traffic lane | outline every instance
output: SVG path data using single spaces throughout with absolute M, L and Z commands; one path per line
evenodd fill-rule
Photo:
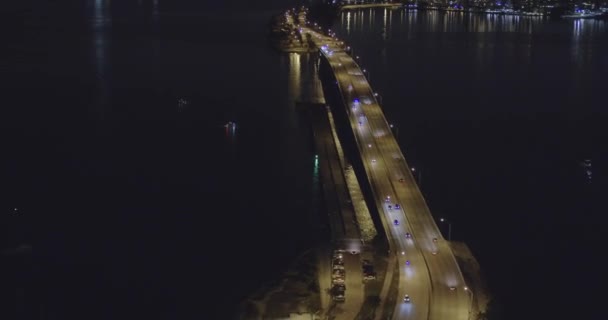
M 403 249 L 402 244 L 399 240 L 399 231 L 398 226 L 393 225 L 395 224 L 385 222 L 387 225 L 387 232 L 394 242 L 396 248 L 393 250 L 399 250 Z M 388 212 L 389 212 L 384 204 L 384 199 L 376 193 L 376 202 L 383 208 L 380 211 L 384 221 L 392 221 L 391 217 Z M 384 193 L 387 189 L 383 179 L 378 179 L 374 181 L 374 186 L 375 190 L 382 190 L 378 193 Z M 378 164 L 372 167 L 373 176 L 385 174 L 384 169 L 381 163 Z M 402 276 L 403 275 L 399 274 L 400 293 L 405 292 L 402 282 Z M 370 153 L 373 157 L 377 155 L 376 151 L 371 150 Z M 422 317 L 414 319 L 427 319 Z M 400 306 L 400 303 L 396 304 Z
M 370 166 L 374 168 L 377 173 L 386 177 L 386 181 L 390 179 L 390 173 L 387 169 L 387 163 L 379 152 L 377 152 L 378 148 L 373 146 L 377 143 L 370 137 L 369 126 L 367 123 L 363 123 L 357 126 L 357 134 L 364 140 L 370 141 L 367 148 L 364 146 L 360 146 L 366 154 L 370 154 L 372 159 Z M 403 220 L 404 216 L 401 214 L 401 210 L 389 209 L 389 203 L 385 201 L 388 198 L 395 198 L 396 194 L 392 184 L 379 182 L 381 188 L 384 192 L 379 200 L 383 201 L 383 208 L 391 217 L 390 221 L 399 220 Z M 351 117 L 351 122 L 357 121 L 357 116 L 356 114 Z
M 404 237 L 404 234 L 399 233 L 400 245 L 406 252 L 405 256 L 400 256 L 399 262 L 400 282 L 398 293 L 398 302 L 395 306 L 394 314 L 400 319 L 406 318 L 413 319 L 427 320 L 429 315 L 428 312 L 428 306 L 430 303 L 430 292 L 428 275 L 428 271 L 422 260 L 423 259 L 418 249 L 412 244 L 408 244 Z M 406 294 L 410 297 L 410 302 L 402 301 Z M 405 263 L 409 260 L 409 266 Z
M 381 176 L 386 173 L 386 169 L 382 167 L 382 163 L 373 163 L 370 167 L 371 174 L 373 183 L 375 183 L 383 180 Z M 367 150 L 360 145 L 360 149 L 366 150 L 362 152 L 362 157 L 367 159 L 379 156 L 371 150 Z M 387 208 L 383 204 L 382 195 L 376 195 L 376 202 L 380 204 L 381 210 L 379 211 L 384 212 L 384 215 L 389 215 Z M 366 126 L 355 126 L 354 127 L 358 128 L 358 136 L 363 137 L 370 136 L 365 132 Z M 383 186 L 380 182 L 379 185 L 373 190 L 380 190 L 380 193 L 384 194 L 387 193 L 387 189 L 383 188 Z M 351 122 L 357 121 L 356 119 L 356 115 L 351 115 Z M 384 219 L 387 220 L 392 221 L 392 219 Z M 385 224 L 390 225 L 387 221 Z M 394 233 L 389 231 L 390 234 Z M 401 290 L 404 291 L 403 287 Z
M 389 189 L 385 187 L 384 189 L 387 190 L 385 189 Z M 380 168 L 375 168 L 378 169 Z M 370 93 L 371 93 L 371 92 L 370 91 Z M 386 121 L 385 120 L 385 122 L 386 122 Z M 372 130 L 373 130 L 373 129 L 372 128 Z M 378 166 L 377 165 L 377 167 L 378 167 Z M 381 199 L 380 198 L 380 200 L 381 200 Z M 386 210 L 385 209 L 385 211 L 386 211 Z
M 448 252 L 443 253 L 439 252 L 437 256 L 436 266 L 437 266 L 442 277 L 435 282 L 439 282 L 436 295 L 440 297 L 443 303 L 437 312 L 439 312 L 437 319 L 445 318 L 445 316 L 449 316 L 455 319 L 465 319 L 468 315 L 468 307 L 466 297 L 463 296 L 464 290 L 464 285 L 454 286 L 455 290 L 450 290 L 451 282 L 460 282 L 459 280 L 453 281 L 459 277 L 459 270 L 455 270 Z
M 427 266 L 431 275 L 431 280 L 434 284 L 433 289 L 433 299 L 433 318 L 441 319 L 448 314 L 454 315 L 454 310 L 458 308 L 458 303 L 448 294 L 452 293 L 442 280 L 437 278 L 449 273 L 453 269 L 448 260 L 441 257 L 449 256 L 444 252 L 438 253 L 439 249 L 436 243 L 432 240 L 436 234 L 428 231 L 434 228 L 426 222 L 416 221 L 412 224 L 420 224 L 420 230 L 414 226 L 412 231 L 416 238 L 419 245 L 426 248 L 427 254 L 423 253 L 427 259 Z M 424 203 L 412 206 L 408 203 L 403 203 L 406 213 L 411 212 L 412 220 L 422 218 L 426 213 L 426 206 Z M 376 142 L 380 149 L 378 153 L 386 153 L 393 154 L 394 150 L 390 150 L 390 148 L 387 144 L 385 139 L 379 139 L 384 141 Z M 370 126 L 373 130 L 375 119 L 369 119 Z M 434 256 L 432 252 L 438 252 Z M 395 197 L 399 200 L 399 195 Z M 427 252 L 431 252 L 430 257 Z M 412 183 L 410 186 L 415 187 Z M 434 306 L 441 306 L 437 308 Z
M 378 209 L 387 217 L 389 221 L 393 221 L 390 217 L 390 211 L 386 205 L 385 206 L 384 197 L 388 194 L 390 194 L 390 190 L 382 182 L 386 175 L 385 164 L 381 160 L 377 159 L 378 155 L 374 149 L 366 148 L 360 146 L 365 160 L 368 164 L 374 177 L 374 190 L 376 190 L 375 198 Z M 367 126 L 363 125 L 357 125 L 356 134 L 363 139 L 369 134 L 366 132 Z M 351 123 L 357 120 L 352 117 L 351 118 Z
M 437 238 L 437 234 L 434 233 L 432 225 L 424 217 L 428 215 L 425 204 L 421 201 L 411 202 L 413 201 L 407 201 L 401 204 L 412 223 L 414 236 L 419 246 L 425 248 L 428 259 L 431 259 L 429 263 L 432 275 L 441 275 L 441 278 L 433 277 L 434 284 L 440 284 L 440 288 L 435 289 L 448 288 L 450 287 L 445 285 L 448 281 L 453 282 L 459 282 L 459 271 L 453 267 L 451 260 L 449 247 L 445 246 L 445 241 L 441 240 L 433 241 L 433 238 Z M 400 195 L 411 191 L 415 187 L 412 183 L 410 188 L 404 188 L 407 184 L 396 184 L 396 189 L 400 190 L 398 198 L 401 198 Z M 396 170 L 394 161 L 391 165 L 391 170 Z M 438 253 L 434 256 L 432 252 Z M 431 253 L 430 257 L 427 252 Z
M 403 214 L 402 210 L 392 210 L 394 217 L 399 217 L 404 223 L 394 227 L 394 231 L 399 243 L 399 246 L 404 254 L 399 254 L 399 258 L 400 284 L 398 292 L 398 302 L 395 307 L 394 314 L 401 318 L 407 317 L 407 319 L 428 319 L 428 307 L 430 296 L 430 281 L 427 269 L 421 253 L 419 249 L 413 241 L 406 237 L 406 233 L 410 232 L 411 227 L 408 220 Z M 411 302 L 404 302 L 403 299 L 406 294 L 410 296 Z M 383 182 L 387 187 L 391 183 Z
M 454 296 L 455 292 L 449 290 L 449 284 L 446 279 L 458 278 L 453 269 L 449 263 L 449 257 L 440 247 L 436 255 L 428 254 L 435 247 L 423 253 L 427 262 L 427 267 L 430 274 L 433 285 L 433 301 L 431 314 L 433 319 L 445 319 L 446 316 L 451 319 L 455 319 L 459 316 L 455 313 L 461 303 L 455 300 Z M 418 230 L 424 230 L 429 227 L 422 226 L 421 228 L 414 226 L 414 240 L 421 243 L 425 242 L 428 246 L 432 241 L 428 235 L 422 235 Z M 405 211 L 411 211 L 410 215 L 414 225 L 419 224 L 417 210 L 410 208 Z
M 445 319 L 445 317 L 453 319 L 459 319 L 466 315 L 461 312 L 463 304 L 457 293 L 451 291 L 446 283 L 451 279 L 459 279 L 460 275 L 458 271 L 451 262 L 450 252 L 440 246 L 432 241 L 433 234 L 428 232 L 433 229 L 427 220 L 426 222 L 423 216 L 428 216 L 426 205 L 417 204 L 412 206 L 406 205 L 406 210 L 411 211 L 411 216 L 418 220 L 422 227 L 416 234 L 422 232 L 425 239 L 418 239 L 422 242 L 431 247 L 431 254 L 424 252 L 423 254 L 426 258 L 433 285 L 433 300 L 431 315 L 431 319 Z M 437 250 L 437 255 L 432 254 L 432 250 Z
M 370 126 L 370 130 L 374 132 L 373 136 L 377 138 L 381 138 L 382 137 L 387 136 L 391 133 L 387 132 L 390 130 L 387 126 L 385 129 L 382 125 L 378 125 L 376 126 L 372 125 L 374 118 L 373 120 L 371 113 L 373 112 L 365 111 L 362 113 L 367 114 L 368 121 L 367 121 Z M 379 152 L 379 157 L 381 157 L 385 159 L 384 161 L 387 162 L 386 160 L 387 157 L 382 155 L 389 153 L 394 154 L 398 153 L 393 151 L 381 150 L 383 151 Z M 372 105 L 371 108 L 380 109 L 376 105 Z M 383 120 L 382 121 L 386 123 L 384 117 L 378 117 Z M 361 109 L 365 110 L 364 108 Z M 384 145 L 384 143 L 381 144 Z
M 393 158 L 393 165 L 391 169 L 396 171 L 398 176 L 404 181 L 392 181 L 400 183 L 395 183 L 397 188 L 405 190 L 406 192 L 404 200 L 407 202 L 406 206 L 419 207 L 422 212 L 421 219 L 425 222 L 427 235 L 430 239 L 435 238 L 443 240 L 443 238 L 429 211 L 416 183 L 407 165 L 400 155 Z M 399 153 L 399 149 L 395 147 L 390 139 L 385 139 L 382 144 L 384 149 L 383 151 L 391 155 L 395 155 Z
M 436 225 L 433 219 L 429 218 L 428 209 L 425 203 L 419 200 L 419 204 L 414 208 L 419 214 L 422 219 L 426 229 L 429 233 L 426 235 L 429 237 L 435 237 L 438 239 L 434 246 L 437 253 L 437 260 L 440 261 L 442 266 L 443 282 L 448 284 L 452 284 L 455 286 L 464 286 L 464 281 L 458 265 L 449 246 L 448 242 L 436 234 L 432 231 Z M 446 286 L 449 288 L 450 285 Z
M 399 314 L 404 314 L 402 315 L 408 314 L 412 312 L 411 301 L 409 305 L 405 306 L 397 307 Z M 422 254 L 421 252 L 419 262 L 422 266 L 422 268 L 427 270 L 427 278 L 428 276 L 428 268 L 427 264 L 424 260 L 423 252 Z M 421 297 L 426 297 L 427 301 L 429 299 L 430 293 L 428 290 L 426 295 L 415 291 L 414 295 L 417 296 L 416 299 L 417 300 Z M 388 177 L 385 184 L 388 186 L 384 188 L 393 188 L 392 178 Z M 407 214 L 407 208 L 405 214 L 400 210 L 394 210 L 402 214 L 406 222 L 409 218 L 405 218 Z M 375 141 L 380 151 L 382 148 L 382 141 Z M 414 257 L 416 256 L 417 248 L 412 250 L 407 250 L 413 252 L 409 253 Z M 400 240 L 405 238 L 405 231 L 399 235 Z M 395 194 L 393 199 L 399 199 L 399 195 Z M 425 312 L 419 309 L 418 314 L 422 314 Z M 405 292 L 400 292 L 400 295 L 405 295 Z M 430 283 L 430 279 L 429 279 L 426 286 L 428 289 L 428 283 Z M 371 120 L 369 125 L 373 127 Z M 379 155 L 380 158 L 383 158 L 383 155 Z M 386 163 L 385 159 L 382 163 Z M 414 226 L 409 228 L 415 228 Z M 426 308 L 426 309 L 428 313 L 428 308 Z M 387 162 L 390 163 L 390 161 Z M 405 254 L 408 255 L 408 253 Z
M 402 313 L 405 312 L 411 311 L 411 309 L 407 307 L 404 309 L 400 309 Z M 387 190 L 388 188 L 386 187 L 384 188 L 383 189 L 383 190 Z M 383 158 L 380 154 L 379 156 L 378 154 L 379 158 Z M 393 197 L 396 199 L 399 197 L 395 196 Z M 385 163 L 385 161 L 382 161 L 382 163 Z M 403 291 L 400 293 L 403 294 Z M 358 130 L 361 131 L 361 130 L 362 129 Z M 372 129 L 373 131 L 373 128 Z M 390 182 L 389 183 L 390 185 Z M 442 304 L 443 306 L 443 303 Z
M 400 206 L 403 208 L 404 213 L 411 225 L 411 232 L 415 241 L 416 241 L 418 247 L 424 252 L 433 252 L 435 248 L 435 245 L 432 240 L 427 231 L 428 226 L 422 220 L 418 214 L 415 214 L 415 207 L 413 207 L 409 201 L 403 201 L 402 195 L 403 195 L 405 184 L 399 183 L 394 183 L 394 180 L 389 178 L 387 183 L 391 184 L 396 191 L 395 201 L 399 201 Z M 380 153 L 385 153 L 386 145 L 385 140 L 377 140 L 376 143 Z M 394 161 L 388 161 L 391 170 L 396 170 Z
M 367 173 L 372 187 L 372 192 L 376 194 L 374 194 L 375 203 L 376 207 L 381 214 L 381 218 L 383 218 L 386 230 L 390 230 L 392 223 L 388 218 L 387 220 L 387 215 L 382 205 L 383 203 L 381 198 L 382 196 L 377 193 L 383 194 L 386 192 L 378 182 L 383 178 L 379 170 L 378 166 L 373 165 L 372 160 L 375 156 L 372 151 L 363 149 L 359 151 L 361 152 L 362 161 L 366 162 L 365 168 L 369 170 Z M 390 231 L 388 234 L 394 244 L 394 234 Z M 353 120 L 351 116 L 351 126 L 354 127 Z M 358 134 L 356 131 L 355 133 L 357 136 Z M 359 146 L 360 150 L 361 148 L 360 144 Z
M 429 254 L 428 251 L 423 253 L 426 258 L 433 285 L 433 304 L 439 306 L 443 306 L 439 309 L 433 309 L 436 313 L 445 314 L 446 310 L 450 310 L 458 306 L 458 302 L 454 298 L 454 292 L 450 290 L 448 281 L 460 278 L 458 271 L 454 267 L 451 263 L 451 259 L 448 251 L 436 246 L 432 249 L 437 250 L 437 255 Z M 416 207 L 410 208 L 412 219 L 419 219 L 421 215 L 424 215 L 424 210 Z M 418 241 L 428 244 L 432 243 L 431 239 L 429 243 L 429 234 L 421 236 L 427 239 L 418 239 Z M 422 232 L 429 229 L 429 225 L 425 226 L 423 222 Z M 420 234 L 419 232 L 415 231 L 415 234 Z M 458 279 L 456 282 L 460 282 Z
M 435 311 L 436 313 L 441 312 L 442 314 L 447 312 L 448 313 L 452 313 L 452 311 L 451 310 L 455 308 L 451 307 L 450 308 L 450 304 L 440 304 L 446 307 L 438 309 L 441 311 L 436 311 Z M 444 310 L 442 311 L 440 310 Z
M 428 319 L 428 308 L 424 307 L 429 303 L 430 292 L 429 285 L 428 274 L 420 253 L 413 243 L 405 239 L 406 228 L 409 228 L 401 215 L 399 215 L 397 210 L 386 210 L 388 204 L 384 204 L 385 212 L 390 212 L 389 220 L 399 217 L 405 224 L 393 225 L 388 231 L 394 233 L 397 242 L 397 246 L 403 252 L 394 252 L 398 255 L 400 274 L 400 278 L 398 294 L 398 302 L 395 307 L 395 312 L 401 317 L 406 316 L 411 319 Z M 406 293 L 411 297 L 412 301 L 408 304 L 402 301 Z M 391 186 L 385 182 L 380 182 L 383 185 L 382 190 L 388 190 Z M 411 261 L 409 267 L 405 263 L 406 259 Z
M 381 149 L 386 148 L 384 140 L 378 139 L 379 136 L 389 135 L 388 130 L 378 129 L 375 128 L 379 126 L 374 126 L 372 119 L 368 119 L 368 120 L 365 126 L 359 126 L 359 132 L 363 131 L 369 127 L 368 131 L 376 131 L 372 133 L 366 132 L 366 134 L 371 134 L 374 139 L 374 143 L 380 151 L 377 154 L 378 159 L 382 159 L 383 163 L 387 164 L 393 162 L 386 159 L 389 158 L 383 155 L 387 152 Z M 392 174 L 395 170 L 394 166 L 391 165 L 388 171 L 387 177 L 387 181 L 391 182 L 387 185 L 387 189 L 393 188 L 392 182 L 398 179 L 399 176 L 403 176 L 400 174 Z M 393 194 L 399 193 L 394 190 L 393 189 L 392 195 Z M 366 113 L 370 112 L 363 112 Z

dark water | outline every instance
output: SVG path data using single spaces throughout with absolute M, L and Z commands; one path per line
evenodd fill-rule
M 222 319 L 231 313 L 235 301 L 285 268 L 293 257 L 319 239 L 314 217 L 313 166 L 306 126 L 293 108 L 306 59 L 279 55 L 267 47 L 265 26 L 271 13 L 293 4 L 288 1 L 249 2 L 163 1 L 130 1 L 12 2 L 2 8 L 1 25 L 8 35 L 3 39 L 0 67 L 4 88 L 0 112 L 2 230 L 6 244 L 31 243 L 33 263 L 2 263 L 9 310 L 2 319 L 16 318 L 14 309 L 24 310 L 26 318 L 65 319 L 104 319 L 141 318 L 170 319 Z M 604 221 L 599 198 L 605 185 L 605 103 L 607 60 L 606 25 L 595 21 L 550 23 L 534 20 L 492 22 L 488 17 L 466 20 L 468 30 L 457 17 L 444 22 L 434 14 L 403 17 L 396 11 L 383 37 L 383 12 L 379 10 L 372 23 L 352 24 L 349 39 L 371 73 L 372 84 L 382 95 L 388 117 L 399 126 L 399 137 L 409 161 L 423 171 L 423 188 L 434 212 L 453 219 L 453 237 L 466 240 L 474 249 L 506 310 L 521 316 L 583 314 L 595 309 L 591 289 L 600 290 L 593 262 L 602 256 L 597 247 Z M 595 178 L 589 186 L 578 162 L 592 157 Z M 221 127 L 228 120 L 238 121 L 235 135 Z M 565 308 L 550 308 L 549 299 L 560 302 Z M 15 302 L 14 287 L 26 288 Z M 347 34 L 345 19 L 337 32 Z
M 290 60 L 269 49 L 266 39 L 268 17 L 289 3 L 281 0 L 254 6 L 249 2 L 143 1 L 74 1 L 68 4 L 31 1 L 4 6 L 2 23 L 9 36 L 3 40 L 1 66 L 4 87 L 1 106 L 2 186 L 3 223 L 3 244 L 31 243 L 34 252 L 31 272 L 15 262 L 3 265 L 8 311 L 1 319 L 13 319 L 20 312 L 30 319 L 42 314 L 45 319 L 117 319 L 138 318 L 173 319 L 221 319 L 232 313 L 235 302 L 286 267 L 293 257 L 317 241 L 313 227 L 312 186 L 313 160 L 306 129 L 295 112 L 292 98 L 295 76 L 290 70 Z M 234 134 L 222 127 L 228 120 L 239 123 Z M 13 287 L 27 287 L 16 303 Z M 11 216 L 13 207 L 19 207 L 20 216 Z
M 606 182 L 608 101 L 606 97 L 608 86 L 608 23 L 603 21 L 552 21 L 535 18 L 448 14 L 377 9 L 343 13 L 335 29 L 338 35 L 354 47 L 363 67 L 369 70 L 372 85 L 382 96 L 387 117 L 399 128 L 399 139 L 409 163 L 422 170 L 422 189 L 436 217 L 448 217 L 452 222 L 452 238 L 466 241 L 476 254 L 507 319 L 550 319 L 581 318 L 599 314 L 595 292 L 599 291 L 601 234 L 606 222 L 604 200 Z M 580 162 L 592 158 L 593 179 L 590 185 Z

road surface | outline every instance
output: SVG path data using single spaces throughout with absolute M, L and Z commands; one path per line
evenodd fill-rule
M 329 119 L 331 111 L 323 105 L 314 104 L 308 107 L 311 114 L 316 148 L 318 155 L 315 160 L 319 162 L 325 196 L 325 201 L 330 219 L 334 244 L 337 248 L 348 251 L 344 253 L 345 284 L 346 288 L 345 295 L 345 302 L 338 302 L 334 313 L 336 320 L 350 320 L 355 318 L 363 304 L 364 298 L 362 267 L 360 257 L 361 243 L 354 210 L 347 187 L 340 155 L 341 151 L 339 146 L 334 139 Z M 331 286 L 330 275 L 327 275 L 327 281 L 320 279 L 321 294 L 326 295 Z
M 465 290 L 465 284 L 461 272 L 448 244 L 441 234 L 418 187 L 384 115 L 364 74 L 356 63 L 341 47 L 340 43 L 309 28 L 302 28 L 303 32 L 310 33 L 333 70 L 342 96 L 346 104 L 347 112 L 376 203 L 394 251 L 398 255 L 399 271 L 399 298 L 395 308 L 394 319 L 468 320 L 469 316 L 471 296 L 470 291 Z M 410 303 L 401 302 L 406 294 L 412 298 Z M 401 209 L 395 209 L 395 204 L 400 204 Z M 406 238 L 406 233 L 410 233 L 412 238 Z M 410 266 L 406 265 L 406 260 L 410 260 Z M 398 220 L 398 225 L 394 225 L 394 220 Z

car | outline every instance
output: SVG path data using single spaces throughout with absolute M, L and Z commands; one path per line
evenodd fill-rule
M 433 242 L 437 243 L 435 242 L 437 242 L 437 238 L 433 238 Z
M 437 253 L 437 251 L 435 250 L 431 252 L 433 253 L 431 254 L 436 255 Z
M 333 284 L 344 284 L 345 282 L 344 278 L 333 278 L 332 281 Z
M 394 208 L 395 206 L 395 209 L 400 209 L 401 208 L 399 204 L 395 204 Z
M 345 300 L 345 299 L 344 295 L 340 294 L 338 295 L 337 295 L 333 297 L 334 301 L 340 302 L 344 302 Z
M 343 269 L 334 269 L 333 272 L 333 276 L 336 277 L 341 277 L 345 275 L 345 270 Z
M 452 286 L 450 286 L 450 290 L 452 291 L 456 290 L 456 287 Z
M 409 239 L 410 237 L 411 239 L 411 234 L 408 232 L 406 232 L 405 237 Z
M 404 302 L 409 303 L 411 300 L 409 296 L 409 295 L 406 294 L 404 298 Z
M 372 163 L 375 163 L 376 161 L 376 159 L 372 159 Z
M 391 210 L 392 208 L 392 206 L 390 205 L 388 205 L 388 209 Z
M 343 270 L 334 270 L 334 273 L 332 275 L 332 279 L 344 279 L 345 277 L 345 271 Z M 335 272 L 337 271 L 342 271 L 340 272 Z
M 394 225 L 399 225 L 399 221 L 395 219 L 394 221 Z
M 385 201 L 385 202 L 389 203 L 387 202 L 390 202 L 390 196 L 386 196 Z

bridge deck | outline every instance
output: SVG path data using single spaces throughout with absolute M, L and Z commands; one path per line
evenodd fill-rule
M 340 42 L 319 33 L 309 28 L 302 28 L 304 33 L 310 33 L 334 73 L 347 113 L 372 191 L 377 208 L 380 213 L 394 252 L 398 254 L 399 270 L 399 302 L 406 293 L 411 297 L 411 303 L 396 303 L 393 318 L 424 319 L 448 319 L 463 320 L 468 319 L 471 291 L 466 291 L 464 281 L 457 263 L 447 242 L 443 238 L 419 189 L 368 82 L 358 65 L 343 49 Z M 402 209 L 395 209 L 395 204 L 400 204 Z M 410 265 L 405 267 L 405 260 L 410 260 Z M 393 225 L 394 220 L 400 221 L 399 225 Z M 410 233 L 412 237 L 406 239 L 406 233 Z

